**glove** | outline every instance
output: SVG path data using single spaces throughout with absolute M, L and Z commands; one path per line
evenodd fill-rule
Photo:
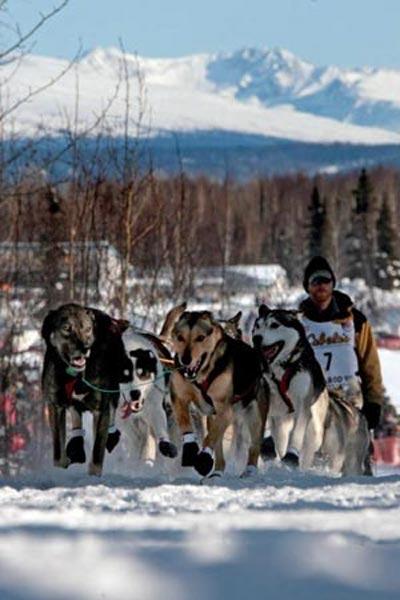
M 380 420 L 381 412 L 381 406 L 374 402 L 364 402 L 361 412 L 363 413 L 366 418 L 368 425 L 368 429 L 375 429 L 378 425 Z

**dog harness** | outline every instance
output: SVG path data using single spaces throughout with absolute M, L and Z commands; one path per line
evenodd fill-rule
M 291 380 L 298 370 L 298 363 L 293 364 L 288 366 L 284 372 L 283 376 L 280 380 L 276 378 L 274 374 L 271 371 L 270 377 L 277 387 L 279 393 L 282 399 L 288 408 L 288 414 L 295 412 L 295 410 L 291 399 L 288 395 L 288 388 L 289 390 Z
M 75 376 L 71 376 L 64 382 L 64 390 L 65 394 L 68 404 L 72 404 L 74 400 L 79 400 L 81 396 L 85 396 L 89 389 L 82 380 L 81 377 Z
M 226 350 L 220 358 L 216 362 L 208 377 L 201 382 L 191 381 L 202 393 L 204 400 L 212 405 L 212 401 L 207 392 L 213 382 L 226 368 L 231 360 L 233 363 L 233 388 L 234 390 L 233 403 L 241 402 L 246 406 L 254 399 L 258 380 L 261 374 L 257 359 L 252 348 L 240 340 L 224 336 L 223 341 L 226 345 Z

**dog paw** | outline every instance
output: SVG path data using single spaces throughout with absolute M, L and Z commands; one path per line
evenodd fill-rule
M 199 452 L 199 447 L 196 441 L 187 442 L 183 443 L 182 450 L 182 459 L 181 463 L 183 467 L 189 467 L 194 466 L 196 458 Z
M 193 466 L 200 475 L 205 476 L 209 474 L 212 470 L 214 465 L 214 460 L 212 455 L 207 451 L 203 450 L 197 454 L 195 461 Z
M 91 463 L 90 462 L 88 471 L 89 475 L 94 476 L 98 476 L 99 478 L 102 474 L 102 465 Z
M 296 452 L 288 451 L 282 459 L 282 462 L 287 466 L 291 468 L 298 468 L 299 466 L 299 457 Z
M 58 460 L 54 460 L 53 465 L 58 468 L 62 468 L 66 469 L 71 463 L 70 459 L 67 456 Z
M 239 476 L 242 478 L 248 478 L 252 477 L 256 475 L 258 471 L 257 467 L 254 465 L 247 465 L 245 469 L 241 475 Z
M 121 435 L 120 431 L 117 429 L 111 433 L 108 433 L 107 441 L 106 444 L 106 448 L 109 453 L 111 453 L 115 447 L 116 447 L 119 442 Z
M 272 436 L 268 436 L 263 439 L 261 445 L 261 452 L 260 450 L 261 458 L 265 461 L 274 460 L 277 456 L 275 448 L 275 444 L 273 439 Z
M 216 470 L 207 476 L 203 477 L 200 482 L 201 485 L 206 485 L 210 486 L 219 485 L 219 483 L 223 476 L 223 472 L 218 470 Z
M 170 442 L 165 440 L 161 440 L 158 445 L 160 453 L 164 456 L 171 458 L 175 458 L 177 456 L 178 452 L 176 446 Z
M 83 436 L 76 436 L 71 438 L 68 443 L 66 447 L 66 454 L 69 460 L 69 464 L 75 464 L 73 463 L 83 464 L 86 460 L 86 456 L 84 446 L 84 440 Z

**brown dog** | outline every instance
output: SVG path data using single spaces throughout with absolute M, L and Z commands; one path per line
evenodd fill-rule
M 82 423 L 82 413 L 88 410 L 93 413 L 94 442 L 89 474 L 101 475 L 106 446 L 110 452 L 119 441 L 119 433 L 114 426 L 114 416 L 119 396 L 119 384 L 122 379 L 122 370 L 124 362 L 124 351 L 120 334 L 130 324 L 126 321 L 116 320 L 98 310 L 74 304 L 66 304 L 55 310 L 50 311 L 44 320 L 42 328 L 42 335 L 46 343 L 46 350 L 42 378 L 43 396 L 49 407 L 50 422 L 53 438 L 53 458 L 55 466 L 66 468 L 69 464 L 85 462 L 85 456 Z M 72 436 L 66 446 L 66 414 L 68 410 L 72 420 Z
M 259 363 L 254 349 L 240 340 L 234 339 L 225 333 L 220 323 L 215 320 L 210 312 L 185 311 L 176 322 L 172 331 L 172 340 L 176 356 L 176 369 L 171 376 L 171 396 L 178 424 L 183 437 L 182 466 L 194 466 L 197 471 L 204 476 L 210 473 L 214 466 L 214 451 L 216 456 L 215 469 L 218 474 L 224 470 L 225 464 L 222 445 L 224 432 L 233 421 L 235 412 L 241 415 L 247 422 L 251 436 L 251 442 L 247 464 L 256 467 L 258 459 L 261 439 L 261 421 L 259 408 L 255 398 L 260 375 Z M 190 413 L 191 402 L 203 413 L 208 416 L 208 432 L 203 441 L 201 452 L 195 438 Z

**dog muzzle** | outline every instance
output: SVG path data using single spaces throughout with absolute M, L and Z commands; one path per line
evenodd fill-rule
M 182 372 L 185 378 L 190 379 L 195 379 L 201 368 L 203 366 L 207 356 L 207 353 L 203 353 L 199 360 L 192 366 L 188 366 L 182 365 L 184 368 Z

